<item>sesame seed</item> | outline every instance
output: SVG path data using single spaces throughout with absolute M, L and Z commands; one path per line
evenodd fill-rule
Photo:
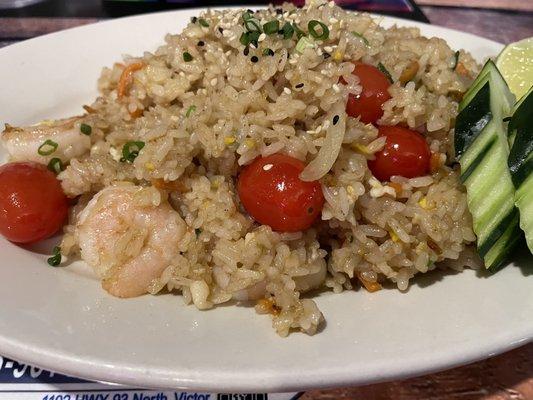
M 211 86 L 216 86 L 218 81 L 217 78 L 213 78 L 210 82 Z
M 302 88 L 304 85 L 304 83 L 300 83 L 296 85 L 295 84 L 295 88 Z
M 340 115 L 335 115 L 333 118 L 333 125 L 336 125 L 338 122 L 340 117 L 338 116 Z
M 197 46 L 201 47 L 205 45 L 205 42 L 201 40 L 199 42 L 198 40 Z
M 291 90 L 289 88 L 285 87 L 283 91 L 287 94 L 291 94 Z
M 257 56 L 252 56 L 250 60 L 252 63 L 257 63 L 259 59 L 258 58 Z
M 246 47 L 245 48 L 243 52 L 243 53 L 246 57 L 249 53 L 249 48 L 248 46 Z
M 324 49 L 326 52 L 331 53 L 333 50 L 334 49 L 330 46 L 325 46 Z
M 266 171 L 270 170 L 273 166 L 273 164 L 267 164 L 263 166 L 263 170 Z
M 258 41 L 260 42 L 265 40 L 266 39 L 266 35 L 265 33 L 261 33 L 259 37 L 258 36 Z

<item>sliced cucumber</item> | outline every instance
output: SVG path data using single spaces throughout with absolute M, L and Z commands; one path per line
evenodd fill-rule
M 461 178 L 467 190 L 468 207 L 473 217 L 473 227 L 477 237 L 478 251 L 488 269 L 495 270 L 500 267 L 518 239 L 518 213 L 514 205 L 514 187 L 507 165 L 509 150 L 507 132 L 503 118 L 509 115 L 514 99 L 505 82 L 492 61 L 488 60 L 484 67 L 461 102 L 455 128 L 455 154 L 461 166 Z
M 509 138 L 514 142 L 508 159 L 508 163 L 511 174 L 512 180 L 516 190 L 515 195 L 515 203 L 520 212 L 520 226 L 525 233 L 527 245 L 533 254 L 533 86 L 515 106 L 512 118 L 509 123 Z

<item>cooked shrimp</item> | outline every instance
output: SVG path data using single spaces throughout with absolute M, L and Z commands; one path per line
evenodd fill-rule
M 25 127 L 14 127 L 7 125 L 1 136 L 2 141 L 9 154 L 12 161 L 32 161 L 46 164 L 52 158 L 58 158 L 65 162 L 69 161 L 71 158 L 78 157 L 89 151 L 91 146 L 91 140 L 89 136 L 80 132 L 79 124 L 81 117 L 72 117 L 72 118 L 50 121 L 44 121 L 36 125 Z M 46 148 L 42 147 L 47 140 L 57 144 Z
M 161 195 L 159 191 L 153 187 L 145 188 L 125 183 L 121 183 L 113 186 L 109 186 L 97 193 L 80 215 L 77 225 L 77 235 L 82 259 L 93 268 L 102 281 L 102 287 L 112 295 L 125 298 L 138 296 L 146 293 L 153 280 L 159 278 L 163 272 L 179 254 L 181 244 L 186 232 L 186 225 L 180 216 Z

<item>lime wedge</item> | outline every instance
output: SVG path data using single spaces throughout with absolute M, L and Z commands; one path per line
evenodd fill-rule
M 532 37 L 507 45 L 497 58 L 496 65 L 504 77 L 511 91 L 519 100 L 533 85 L 533 36 Z

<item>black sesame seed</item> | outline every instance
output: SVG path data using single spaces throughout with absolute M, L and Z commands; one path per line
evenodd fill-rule
M 194 16 L 194 17 L 191 18 L 191 22 L 194 23 L 196 23 L 198 20 L 198 18 Z
M 323 56 L 324 59 L 327 59 L 331 57 L 332 56 L 328 53 L 324 53 Z
M 201 40 L 199 42 L 198 40 L 197 46 L 200 46 L 201 47 L 205 45 L 205 42 Z
M 295 84 L 295 88 L 299 88 L 298 89 L 303 87 L 304 85 L 304 83 L 300 83 L 296 85 Z
M 250 60 L 251 60 L 252 63 L 255 63 L 259 61 L 258 57 L 256 56 L 252 56 Z
M 339 119 L 339 115 L 335 115 L 333 118 L 333 125 L 336 125 L 338 123 Z
M 243 52 L 243 53 L 246 57 L 249 53 L 249 48 L 250 47 L 246 46 Z
M 222 35 L 223 31 L 223 28 L 219 27 L 218 26 L 218 30 Z

